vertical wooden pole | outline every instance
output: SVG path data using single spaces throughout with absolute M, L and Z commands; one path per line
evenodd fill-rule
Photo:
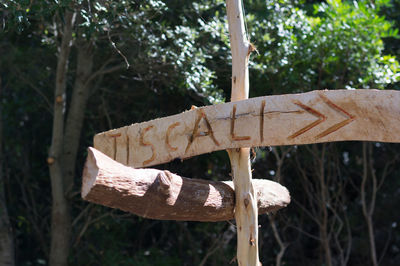
M 258 213 L 256 197 L 252 183 L 251 165 L 249 156 L 250 152 L 250 148 L 242 148 L 228 150 L 231 163 L 236 198 L 235 215 L 237 230 L 237 255 L 238 265 L 243 266 L 254 266 L 259 265 L 258 246 Z M 248 98 L 249 90 L 248 65 L 249 57 L 253 48 L 246 36 L 241 0 L 227 0 L 226 3 L 229 28 L 232 57 L 232 84 L 231 101 L 243 100 Z

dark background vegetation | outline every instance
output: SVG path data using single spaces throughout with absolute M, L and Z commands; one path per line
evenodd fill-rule
M 0 265 L 228 265 L 236 253 L 235 221 L 215 223 L 160 221 L 146 219 L 83 201 L 80 196 L 81 175 L 87 147 L 92 145 L 92 135 L 106 130 L 181 112 L 190 108 L 230 100 L 230 54 L 224 1 L 163 1 L 8 0 L 0 2 Z M 399 145 L 388 143 L 343 142 L 312 145 L 256 148 L 256 157 L 253 162 L 253 177 L 272 179 L 286 186 L 291 193 L 292 203 L 284 210 L 259 217 L 261 263 L 268 265 L 400 265 L 400 188 Z M 320 89 L 399 89 L 398 75 L 400 4 L 399 0 L 347 1 L 244 0 L 249 38 L 258 48 L 258 54 L 252 55 L 250 69 L 250 96 L 303 92 Z M 187 177 L 229 181 L 230 166 L 226 152 L 218 152 L 158 166 Z

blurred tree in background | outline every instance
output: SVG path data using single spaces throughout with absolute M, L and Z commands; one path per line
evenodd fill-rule
M 106 130 L 181 112 L 193 105 L 215 104 L 229 98 L 231 79 L 231 62 L 224 1 L 115 1 L 109 0 L 95 1 L 73 0 L 16 1 L 8 0 L 0 5 L 0 264 L 13 265 L 227 265 L 236 254 L 235 227 L 231 222 L 210 223 L 159 221 L 146 219 L 82 201 L 80 197 L 81 171 L 88 146 L 92 145 L 92 135 Z M 260 254 L 263 265 L 400 265 L 400 213 L 395 211 L 400 202 L 399 159 L 398 144 L 347 142 L 300 146 L 259 148 L 253 164 L 253 177 L 273 179 L 285 185 L 292 194 L 292 205 L 276 214 L 260 216 Z M 399 1 L 328 1 L 244 0 L 248 35 L 259 51 L 252 57 L 250 69 L 251 96 L 302 92 L 319 89 L 398 89 L 398 54 Z M 159 166 L 187 177 L 228 180 L 230 168 L 225 152 L 217 152 L 181 162 L 177 161 Z

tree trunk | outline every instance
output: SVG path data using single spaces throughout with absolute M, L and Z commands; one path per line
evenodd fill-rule
M 93 56 L 91 44 L 77 44 L 77 68 L 73 92 L 67 118 L 66 123 L 65 134 L 63 144 L 63 170 L 65 181 L 65 186 L 67 194 L 72 190 L 74 184 L 75 166 L 83 123 L 86 105 L 90 91 L 88 81 L 92 73 L 93 60 Z
M 53 121 L 52 138 L 48 161 L 50 173 L 52 196 L 51 236 L 51 241 L 49 265 L 54 266 L 66 266 L 69 252 L 70 230 L 70 216 L 64 183 L 64 179 L 62 165 L 63 141 L 64 135 L 64 114 L 66 102 L 66 77 L 68 70 L 68 63 L 71 46 L 72 36 L 72 31 L 75 20 L 75 14 L 70 11 L 66 11 L 64 17 L 64 25 L 62 33 L 61 45 L 59 49 L 57 65 L 54 100 Z
M 228 150 L 229 157 L 231 162 L 236 202 L 235 209 L 235 215 L 237 230 L 237 255 L 238 265 L 243 266 L 254 266 L 259 265 L 258 244 L 258 224 L 257 201 L 252 182 L 250 155 L 250 148 L 240 148 Z M 231 101 L 237 101 L 247 99 L 249 91 L 248 68 L 248 63 L 249 57 L 253 49 L 253 47 L 246 38 L 245 33 L 244 21 L 241 2 L 240 0 L 227 0 L 226 3 L 229 27 L 232 57 L 232 84 Z M 237 136 L 235 133 L 235 110 L 233 108 L 231 122 L 231 137 L 233 141 L 249 140 L 247 136 Z
M 327 206 L 328 203 L 330 203 L 329 199 L 328 190 L 329 189 L 326 183 L 325 169 L 325 165 L 326 143 L 322 144 L 322 149 L 320 157 L 315 159 L 319 162 L 318 163 L 316 171 L 318 171 L 318 175 L 320 190 L 319 200 L 320 206 L 319 205 L 321 215 L 321 219 L 319 227 L 321 243 L 324 251 L 325 259 L 325 264 L 328 266 L 332 266 L 332 260 L 329 231 L 328 233 L 329 216 Z M 314 154 L 318 154 L 318 150 L 317 145 L 313 145 L 313 149 L 315 150 Z
M 204 221 L 222 221 L 234 219 L 235 196 L 232 182 L 219 182 L 185 178 L 169 172 L 155 169 L 136 169 L 122 165 L 93 148 L 89 148 L 82 179 L 82 196 L 85 200 L 126 211 L 147 218 L 165 220 Z M 253 181 L 258 200 L 257 205 L 260 214 L 275 211 L 289 204 L 290 200 L 289 193 L 286 188 L 272 181 L 262 179 Z
M 367 184 L 369 173 L 368 169 L 372 169 L 372 159 L 370 158 L 371 154 L 372 145 L 369 143 L 363 142 L 362 150 L 363 156 L 363 171 L 361 187 L 361 198 L 362 208 L 363 214 L 367 224 L 368 234 L 370 249 L 371 261 L 373 266 L 377 266 L 378 262 L 376 252 L 374 232 L 373 221 L 373 216 L 375 205 L 375 200 L 377 192 L 377 182 L 376 177 L 373 172 L 373 169 L 370 174 L 372 181 L 371 198 L 368 203 L 367 195 L 366 197 L 367 191 Z
M 0 265 L 9 266 L 15 265 L 14 256 L 14 245 L 13 236 L 6 203 L 4 186 L 3 163 L 2 135 L 2 111 L 1 100 L 0 103 Z M 0 100 L 1 98 L 1 94 L 2 90 L 1 83 L 1 77 L 0 80 Z

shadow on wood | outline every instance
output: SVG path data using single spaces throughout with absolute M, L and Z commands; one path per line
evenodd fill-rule
M 88 201 L 129 212 L 147 218 L 165 220 L 206 221 L 221 221 L 234 219 L 235 194 L 233 188 L 233 183 L 229 181 L 225 182 L 208 181 L 181 177 L 165 170 L 149 169 L 135 169 L 118 163 L 94 148 L 89 148 L 83 174 L 82 189 L 82 198 Z M 290 195 L 286 188 L 275 182 L 268 180 L 253 180 L 254 186 L 257 196 L 259 215 L 286 207 L 290 202 Z

